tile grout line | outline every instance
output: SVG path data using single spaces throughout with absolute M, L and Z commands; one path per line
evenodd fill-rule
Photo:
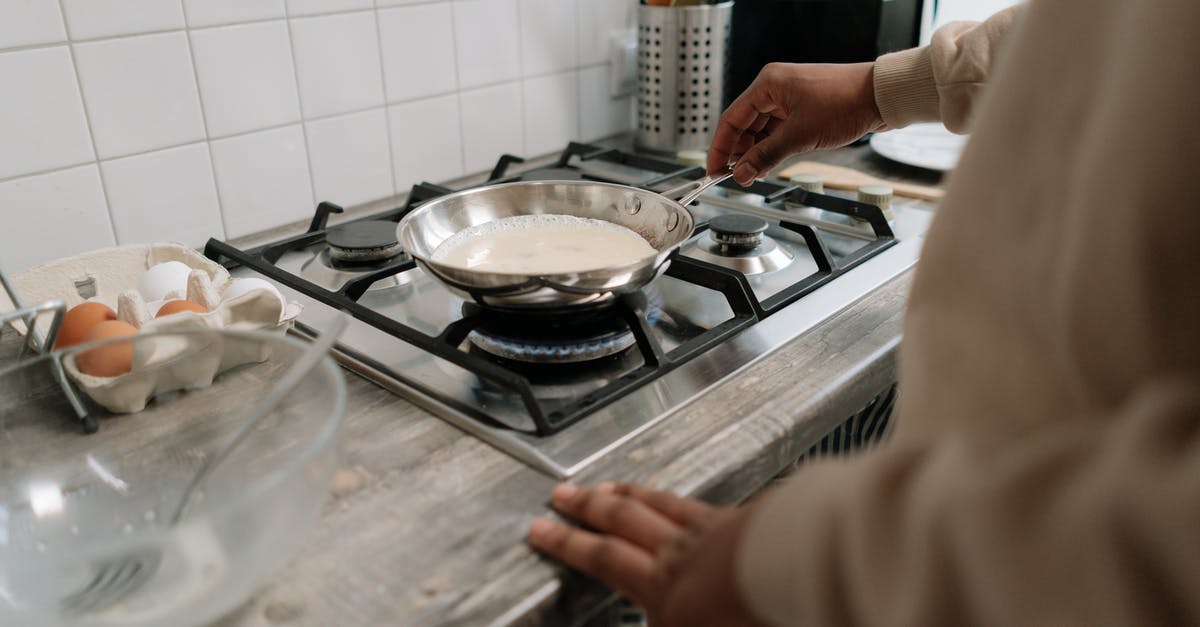
M 518 54 L 518 80 L 520 84 L 521 116 L 521 154 L 523 158 L 528 151 L 527 143 L 528 127 L 526 121 L 526 78 L 524 74 L 524 49 L 523 40 L 524 32 L 522 20 L 521 0 L 514 0 L 517 15 L 516 27 Z
M 581 34 L 580 24 L 582 17 L 581 5 L 584 0 L 577 0 L 574 4 L 574 58 L 573 69 L 574 75 L 573 79 L 576 98 L 576 116 L 573 140 L 582 141 L 583 134 L 582 130 L 584 114 L 583 109 L 582 76 L 582 56 L 579 46 Z
M 398 193 L 394 149 L 392 138 L 391 118 L 388 108 L 388 102 L 386 73 L 384 65 L 385 61 L 383 49 L 382 27 L 380 17 L 380 9 L 376 0 L 373 4 L 380 70 L 380 78 L 383 95 L 383 113 L 385 125 L 386 140 L 388 149 L 389 177 L 391 181 L 392 194 Z
M 196 144 L 202 141 L 212 142 L 238 138 L 262 132 L 272 131 L 307 122 L 315 122 L 372 111 L 378 109 L 387 109 L 393 106 L 401 105 L 453 96 L 460 97 L 463 92 L 476 91 L 521 82 L 523 79 L 511 79 L 464 89 L 458 89 L 440 92 L 413 98 L 386 102 L 383 106 L 375 105 L 307 118 L 302 118 L 217 136 L 210 136 L 208 140 L 193 140 L 165 145 L 102 159 L 97 156 L 90 160 L 71 163 L 0 178 L 0 184 L 28 177 L 32 177 L 55 173 L 91 164 L 99 164 L 136 157 Z M 592 64 L 574 69 L 560 70 L 529 77 L 540 78 L 563 75 L 588 69 L 602 68 L 604 64 Z M 64 43 L 63 47 L 71 48 L 71 43 Z M 463 132 L 460 115 L 460 134 Z
M 285 10 L 284 15 L 248 19 L 240 21 L 224 22 L 194 26 L 187 23 L 186 8 L 184 6 L 185 23 L 183 27 L 162 28 L 135 32 L 84 38 L 72 38 L 65 17 L 65 10 L 59 0 L 61 13 L 63 14 L 65 39 L 56 41 L 18 45 L 0 49 L 0 54 L 47 48 L 66 43 L 98 43 L 133 38 L 144 35 L 164 34 L 182 31 L 198 31 L 228 27 L 254 24 L 287 19 L 303 19 L 371 12 L 375 8 L 327 11 L 298 15 L 291 15 Z M 415 2 L 401 6 L 419 6 L 423 4 L 435 4 L 448 0 L 428 0 L 421 2 Z
M 451 40 L 455 60 L 454 64 L 455 82 L 455 97 L 458 110 L 459 144 L 459 156 L 460 160 L 459 175 L 466 174 L 466 139 L 462 95 L 461 74 L 459 68 L 459 58 L 456 3 L 450 2 L 449 6 L 451 13 Z
M 0 183 L 5 183 L 19 179 L 45 175 L 93 164 L 100 164 L 142 156 L 206 142 L 206 140 L 199 139 L 166 145 L 136 152 L 103 159 L 94 158 L 87 161 L 74 162 L 61 166 L 57 166 L 6 177 L 0 177 Z M 278 130 L 288 127 L 303 124 L 306 120 L 299 119 L 210 138 L 207 143 L 244 137 L 258 133 Z M 377 110 L 386 110 L 390 105 L 373 105 L 368 107 L 311 118 L 308 122 L 322 121 L 334 118 L 364 113 Z M 397 105 L 452 96 L 454 92 L 443 93 L 412 100 L 398 101 Z
M 63 31 L 67 43 L 74 41 L 71 30 L 65 7 L 65 0 L 58 0 L 58 5 L 60 12 L 60 18 L 63 23 Z
M 574 75 L 577 100 L 575 132 L 580 133 L 583 118 L 580 70 L 605 66 L 604 62 L 582 65 L 582 56 L 577 44 L 575 64 L 569 68 L 540 73 L 535 76 L 524 76 L 525 60 L 522 48 L 523 26 L 521 20 L 523 13 L 520 0 L 513 3 L 517 15 L 518 77 L 463 88 L 459 64 L 456 2 L 448 2 L 451 13 L 455 79 L 455 87 L 451 91 L 394 101 L 386 99 L 386 75 L 383 68 L 382 29 L 379 19 L 379 13 L 392 7 L 380 7 L 378 0 L 373 3 L 371 8 L 346 11 L 335 11 L 299 16 L 272 17 L 194 27 L 189 24 L 187 7 L 180 1 L 184 19 L 184 28 L 152 31 L 102 38 L 85 39 L 78 42 L 71 40 L 62 1 L 58 1 L 67 37 L 66 41 L 0 50 L 0 54 L 31 49 L 49 49 L 62 45 L 68 48 L 92 143 L 93 161 L 73 164 L 2 178 L 1 182 L 54 173 L 93 164 L 97 166 L 114 241 L 116 237 L 115 219 L 101 165 L 107 162 L 149 154 L 200 143 L 192 141 L 135 152 L 106 159 L 100 159 L 75 57 L 75 45 L 155 35 L 184 32 L 205 133 L 203 141 L 207 150 L 218 203 L 218 216 L 221 228 L 225 229 L 224 200 L 220 193 L 212 145 L 216 141 L 284 128 L 299 123 L 304 135 L 312 198 L 316 199 L 314 168 L 309 142 L 307 123 L 381 109 L 385 117 L 385 125 L 388 135 L 390 173 L 394 192 L 398 181 L 394 148 L 391 136 L 392 121 L 388 112 L 389 106 L 455 95 L 458 110 L 460 172 L 466 172 L 465 123 L 463 117 L 463 92 L 519 83 L 521 91 L 521 153 L 528 151 L 527 132 L 530 128 L 525 111 L 527 103 L 524 84 L 530 79 L 551 76 Z M 301 107 L 300 120 L 253 129 L 216 137 L 209 130 L 204 98 L 199 87 L 198 74 L 191 37 L 192 32 L 273 22 L 285 19 L 297 97 Z M 364 13 L 369 11 L 375 15 L 381 68 L 381 79 L 385 94 L 384 104 L 307 118 L 303 112 L 303 103 L 299 95 L 299 80 L 292 26 L 292 20 Z M 577 41 L 581 26 L 579 22 L 581 13 L 576 3 L 574 29 Z M 404 6 L 438 5 L 438 2 L 419 2 Z
M 315 186 L 315 173 L 313 165 L 312 153 L 308 130 L 308 124 L 309 120 L 305 113 L 305 107 L 301 91 L 298 65 L 295 51 L 296 47 L 292 26 L 292 18 L 288 17 L 284 19 L 288 35 L 290 57 L 292 64 L 294 85 L 300 112 L 300 125 L 305 146 L 305 156 L 309 175 L 310 203 L 314 208 L 320 201 L 317 197 Z
M 473 85 L 468 87 L 460 88 L 459 91 L 475 91 L 508 84 L 516 82 L 519 83 L 527 79 L 545 78 L 560 75 L 574 71 L 578 68 L 571 67 L 527 76 L 517 76 L 513 78 L 506 79 Z M 586 69 L 592 69 L 598 66 L 590 66 Z
M 378 1 L 373 1 L 370 8 L 343 9 L 339 10 L 321 11 L 311 13 L 295 14 L 287 13 L 287 18 L 304 18 L 368 12 L 378 8 Z M 432 4 L 437 4 L 443 2 L 448 2 L 454 0 L 413 0 L 392 6 L 414 6 Z
M 3 184 L 28 178 L 32 178 L 54 174 L 90 165 L 95 165 L 99 166 L 101 162 L 93 157 L 93 158 L 86 161 L 74 162 L 65 165 L 42 169 L 16 175 L 0 178 L 0 184 Z M 94 146 L 92 151 L 94 155 Z
M 114 245 L 119 244 L 116 226 L 116 222 L 107 188 L 106 178 L 101 167 L 90 112 L 84 92 L 73 45 L 70 41 L 70 37 L 63 0 L 57 0 L 63 22 L 64 32 L 68 38 L 66 46 L 81 104 L 89 137 L 93 159 L 90 165 L 94 165 L 99 180 L 106 213 L 109 219 L 109 225 Z M 81 166 L 69 166 L 60 170 Z M 28 174 L 22 176 L 34 176 Z
M 68 37 L 60 40 L 31 44 L 27 44 L 0 49 L 0 56 L 11 53 L 16 53 L 49 49 L 63 45 L 69 45 L 73 42 Z
M 91 164 L 99 164 L 136 157 L 196 144 L 207 141 L 208 143 L 238 138 L 262 132 L 272 131 L 307 122 L 318 122 L 340 117 L 369 112 L 378 109 L 387 109 L 393 106 L 402 105 L 460 95 L 465 91 L 476 91 L 516 83 L 521 83 L 523 79 L 512 79 L 471 88 L 446 91 L 410 99 L 388 102 L 383 105 L 375 105 L 307 118 L 303 118 L 218 136 L 212 136 L 207 140 L 192 140 L 170 144 L 106 158 L 94 158 L 87 161 L 73 162 L 65 165 L 42 169 L 0 178 L 0 184 L 23 178 L 45 175 Z M 568 74 L 576 71 L 568 69 L 531 77 L 538 78 Z M 586 67 L 579 69 L 590 69 Z
M 227 220 L 224 214 L 224 202 L 219 184 L 215 159 L 212 148 L 212 139 L 209 128 L 204 98 L 199 83 L 195 57 L 191 39 L 191 33 L 187 26 L 187 14 L 186 9 L 183 5 L 183 0 L 179 0 L 181 10 L 184 16 L 185 28 L 184 35 L 192 71 L 192 75 L 202 119 L 202 124 L 204 131 L 204 146 L 208 157 L 213 190 L 217 200 L 217 215 L 222 238 L 227 237 L 226 224 Z

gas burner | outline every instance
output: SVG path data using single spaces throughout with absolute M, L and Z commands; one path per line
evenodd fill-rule
M 341 290 L 347 283 L 368 273 L 398 262 L 403 259 L 393 259 L 375 263 L 348 264 L 334 260 L 330 253 L 330 249 L 326 248 L 304 262 L 300 270 L 301 277 L 324 289 L 334 292 Z M 370 292 L 406 285 L 412 280 L 408 272 L 400 272 L 374 282 L 368 290 Z
M 504 360 L 506 365 L 513 371 L 521 374 L 528 378 L 538 397 L 544 402 L 558 403 L 571 402 L 602 388 L 610 382 L 637 370 L 644 362 L 637 350 L 627 350 L 603 358 L 577 363 L 538 363 Z M 474 378 L 473 391 L 485 403 L 502 404 L 510 392 L 507 388 L 485 378 Z M 489 358 L 496 358 L 473 345 L 471 351 L 480 353 Z M 514 423 L 513 428 L 528 430 L 527 426 Z
M 322 203 L 306 232 L 247 251 L 215 239 L 206 242 L 205 256 L 227 267 L 234 276 L 267 278 L 305 307 L 297 321 L 300 329 L 323 329 L 334 311 L 345 310 L 354 317 L 334 352 L 342 363 L 537 469 L 560 478 L 569 478 L 690 400 L 711 392 L 720 381 L 773 351 L 913 264 L 930 215 L 924 209 L 898 204 L 894 232 L 880 222 L 877 206 L 815 192 L 797 193 L 791 183 L 763 179 L 746 196 L 735 197 L 725 189 L 710 191 L 691 209 L 699 221 L 712 221 L 712 233 L 700 232 L 672 262 L 671 270 L 643 289 L 646 300 L 627 311 L 625 298 L 612 307 L 552 318 L 468 313 L 472 334 L 462 335 L 463 302 L 394 247 L 395 220 L 420 203 L 453 191 L 433 184 L 415 184 L 406 204 L 368 217 L 379 227 L 346 221 L 368 231 L 363 241 L 326 223 L 341 207 Z M 696 173 L 680 163 L 600 146 L 571 143 L 552 166 L 524 180 L 580 179 L 655 187 Z M 730 227 L 717 217 L 730 212 L 765 216 L 771 224 Z M 522 179 L 519 172 L 505 173 L 516 160 L 506 155 L 495 164 L 496 182 Z M 367 254 L 335 259 L 324 241 L 334 244 Z M 873 220 L 861 229 L 828 220 L 870 215 Z M 716 264 L 741 266 L 748 272 L 776 271 L 749 277 L 750 290 L 734 270 Z M 386 276 L 365 293 L 349 289 L 367 277 Z M 813 216 L 791 210 L 789 201 L 802 201 Z M 633 340 L 646 327 L 645 347 Z M 841 280 L 851 268 L 861 280 Z M 607 318 L 607 325 L 576 322 Z
M 789 265 L 794 258 L 791 252 L 777 244 L 774 239 L 765 235 L 769 223 L 759 217 L 743 214 L 724 214 L 712 218 L 708 223 L 709 233 L 707 237 L 692 244 L 685 252 L 688 256 L 732 269 L 747 275 L 754 275 L 777 271 Z
M 636 341 L 627 327 L 600 332 L 582 340 L 524 337 L 519 339 L 500 336 L 489 331 L 474 331 L 467 337 L 472 345 L 488 354 L 508 360 L 526 363 L 563 364 L 587 362 L 619 353 L 633 346 Z
M 535 364 L 570 364 L 594 361 L 626 351 L 636 343 L 635 337 L 622 317 L 612 306 L 601 309 L 569 314 L 526 314 L 487 312 L 488 318 L 468 335 L 468 341 L 476 348 L 496 357 L 515 362 Z M 650 298 L 638 293 L 647 322 L 653 324 L 662 313 L 656 293 Z M 464 302 L 462 309 L 464 317 L 480 311 L 479 306 Z
M 403 252 L 398 242 L 396 234 L 397 223 L 381 220 L 366 220 L 330 228 L 326 235 L 329 257 L 335 266 L 346 264 L 355 265 L 376 263 L 388 260 L 398 256 Z
M 301 266 L 302 277 L 325 289 L 336 292 L 343 288 L 348 282 L 369 273 L 403 261 L 406 257 L 399 245 L 395 235 L 396 223 L 382 220 L 372 220 L 347 224 L 329 229 L 326 235 L 327 247 L 323 248 Z M 367 291 L 376 291 L 395 287 L 412 282 L 407 273 L 397 273 L 375 282 Z

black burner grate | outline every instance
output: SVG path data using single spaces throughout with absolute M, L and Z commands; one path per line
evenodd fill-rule
M 756 181 L 747 191 L 765 197 L 768 203 L 796 203 L 862 219 L 871 225 L 876 238 L 846 257 L 834 261 L 819 231 L 807 225 L 783 222 L 779 225 L 802 236 L 818 268 L 813 274 L 764 300 L 756 298 L 746 277 L 736 271 L 678 254 L 665 272 L 669 276 L 722 293 L 734 316 L 667 352 L 652 332 L 644 310 L 644 299 L 620 298 L 612 310 L 624 319 L 633 333 L 643 366 L 573 401 L 548 407 L 537 399 L 531 380 L 519 371 L 462 348 L 468 335 L 487 321 L 485 312 L 469 313 L 448 325 L 435 337 L 380 314 L 357 301 L 377 280 L 415 269 L 415 262 L 405 256 L 398 261 L 350 281 L 333 292 L 277 267 L 276 263 L 285 253 L 325 243 L 328 217 L 343 210 L 333 203 L 321 202 L 307 232 L 270 245 L 244 251 L 214 238 L 207 242 L 205 255 L 229 267 L 243 266 L 326 305 L 344 311 L 367 324 L 519 395 L 540 436 L 555 433 L 625 395 L 628 391 L 651 382 L 798 299 L 896 243 L 881 210 L 872 205 L 811 192 L 778 182 Z M 599 160 L 657 173 L 637 185 L 647 189 L 674 180 L 692 180 L 704 177 L 704 168 L 687 166 L 612 149 L 571 142 L 551 169 L 576 171 L 584 178 L 595 178 L 580 171 L 579 163 Z M 396 222 L 421 203 L 456 190 L 421 182 L 413 187 L 404 206 L 360 220 Z M 353 357 L 448 405 L 458 406 L 452 399 L 357 352 Z M 511 155 L 503 155 L 492 172 L 490 182 L 519 181 L 523 175 L 507 176 L 509 165 L 523 161 Z M 729 180 L 721 186 L 741 190 Z M 702 223 L 697 234 L 708 227 Z

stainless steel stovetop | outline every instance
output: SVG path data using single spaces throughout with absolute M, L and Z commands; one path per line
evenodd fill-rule
M 205 253 L 231 266 L 233 276 L 264 276 L 275 282 L 287 298 L 305 305 L 295 329 L 309 335 L 327 327 L 337 308 L 350 308 L 355 317 L 336 350 L 338 361 L 533 467 L 557 477 L 568 477 L 702 395 L 716 384 L 778 348 L 913 265 L 932 214 L 911 202 L 895 202 L 889 233 L 879 234 L 880 218 L 870 225 L 842 214 L 859 212 L 865 206 L 779 184 L 759 183 L 746 194 L 734 186 L 712 189 L 690 208 L 701 226 L 669 270 L 629 303 L 625 319 L 645 322 L 606 328 L 601 338 L 556 338 L 553 333 L 524 341 L 468 323 L 470 333 L 453 329 L 472 309 L 401 256 L 370 266 L 331 263 L 321 216 L 306 235 L 252 251 L 238 251 L 221 242 L 211 241 Z M 584 177 L 663 190 L 702 176 L 703 170 L 595 147 L 572 144 L 556 167 L 533 171 L 533 178 Z M 525 396 L 500 379 L 469 367 L 480 361 L 499 366 L 528 385 Z M 414 189 L 412 203 L 446 190 L 423 184 Z M 756 220 L 730 220 L 731 215 L 766 219 L 761 243 L 753 233 Z M 396 222 L 404 209 L 366 219 Z M 559 419 L 573 422 L 557 431 L 545 427 Z M 636 338 L 630 327 L 642 329 L 646 338 Z

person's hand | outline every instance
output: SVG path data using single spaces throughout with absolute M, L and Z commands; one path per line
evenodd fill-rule
M 527 541 L 537 550 L 603 582 L 634 601 L 646 611 L 650 626 L 658 627 L 715 625 L 719 626 L 758 625 L 738 595 L 735 579 L 735 546 L 746 517 L 745 508 L 716 508 L 701 502 L 629 484 L 601 484 L 592 489 L 561 483 L 552 493 L 553 508 L 592 530 L 562 525 L 543 517 L 532 522 Z
M 799 152 L 843 146 L 856 140 L 868 132 L 886 129 L 874 100 L 873 62 L 852 64 L 768 64 L 750 85 L 722 114 L 709 151 L 707 169 L 712 175 L 723 171 L 735 160 L 734 178 L 740 185 L 749 185 L 755 178 L 764 175 L 786 157 Z

